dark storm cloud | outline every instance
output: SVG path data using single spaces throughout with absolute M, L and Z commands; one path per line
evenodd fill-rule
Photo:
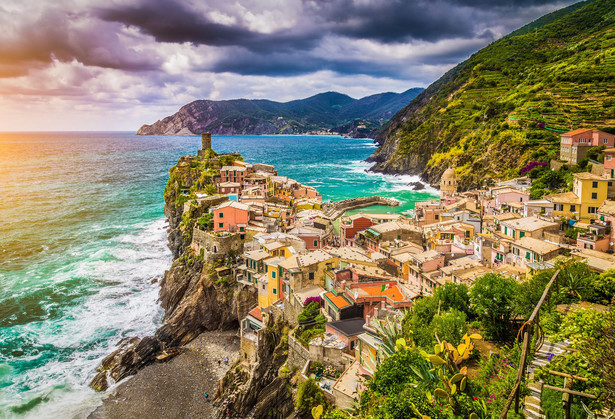
M 317 45 L 319 39 L 318 30 L 300 31 L 285 30 L 270 34 L 264 34 L 250 30 L 240 25 L 225 25 L 211 21 L 205 16 L 173 0 L 156 0 L 143 2 L 137 5 L 127 5 L 96 9 L 97 16 L 106 21 L 115 22 L 138 28 L 141 32 L 153 36 L 157 42 L 188 43 L 221 47 L 228 46 L 241 46 L 257 52 L 267 52 L 279 50 L 310 49 Z

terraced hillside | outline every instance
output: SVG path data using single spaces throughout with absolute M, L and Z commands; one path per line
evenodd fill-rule
M 432 184 L 438 183 L 441 173 L 450 166 L 455 166 L 462 187 L 481 186 L 486 177 L 510 177 L 518 174 L 518 169 L 530 161 L 544 161 L 556 157 L 559 147 L 558 133 L 580 127 L 615 128 L 615 0 L 596 0 L 579 3 L 546 16 L 491 44 L 451 70 L 425 90 L 387 124 L 377 137 L 380 147 L 370 159 L 377 163 L 373 170 L 391 173 L 406 173 L 419 174 Z

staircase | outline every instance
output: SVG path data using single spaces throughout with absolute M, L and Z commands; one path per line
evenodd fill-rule
M 538 368 L 543 367 L 550 362 L 549 357 L 551 355 L 556 356 L 565 352 L 565 348 L 568 346 L 568 342 L 552 343 L 546 339 L 540 350 L 535 353 L 532 361 L 528 367 L 528 386 L 530 393 L 524 400 L 524 414 L 526 418 L 534 419 L 545 418 L 544 412 L 541 407 L 541 396 L 543 384 L 542 382 L 534 382 L 534 371 Z

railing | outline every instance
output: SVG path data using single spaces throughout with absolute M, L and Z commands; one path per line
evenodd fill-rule
M 526 373 L 526 363 L 530 345 L 530 337 L 531 333 L 530 328 L 532 324 L 536 324 L 536 334 L 540 336 L 539 329 L 539 312 L 547 297 L 552 285 L 556 280 L 560 270 L 557 270 L 547 285 L 541 297 L 529 319 L 525 322 L 518 332 L 517 339 L 523 331 L 523 338 L 522 351 L 520 359 L 519 366 L 515 383 L 500 417 L 500 419 L 505 419 L 514 399 L 515 402 L 515 412 L 519 414 L 519 396 L 521 383 Z M 535 350 L 538 350 L 542 343 L 537 340 Z

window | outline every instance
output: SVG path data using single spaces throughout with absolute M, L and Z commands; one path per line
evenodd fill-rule
M 439 215 L 437 214 L 435 214 L 434 218 L 435 216 L 435 220 L 439 220 Z
M 224 213 L 223 212 L 219 212 L 219 218 L 223 218 L 224 217 Z
M 604 138 L 603 141 L 604 144 L 608 144 L 608 139 L 606 138 Z
M 525 232 L 521 231 L 519 237 L 520 238 L 524 237 L 525 236 Z
M 563 211 L 564 209 L 564 205 L 562 204 L 558 204 L 554 205 L 554 210 L 559 211 Z
M 273 279 L 277 278 L 276 277 L 276 273 L 277 272 L 273 271 L 271 273 Z
M 277 294 L 277 289 L 275 288 L 273 288 L 273 293 L 274 295 Z
M 605 157 L 607 161 L 611 161 L 612 160 L 612 156 L 610 155 L 608 155 Z
M 591 196 L 592 199 L 597 199 L 597 193 L 592 193 Z
M 528 252 L 530 251 L 526 252 L 525 258 L 528 260 L 530 260 L 531 256 L 530 252 Z
M 220 228 L 224 228 L 224 223 L 219 223 L 218 226 Z
M 244 227 L 242 225 L 240 228 L 239 226 L 239 231 L 242 232 L 244 231 Z
M 595 214 L 597 211 L 597 207 L 588 207 L 588 213 L 593 214 Z
M 572 212 L 576 212 L 576 205 L 570 205 L 570 211 Z
M 314 240 L 313 242 L 313 246 L 316 247 L 318 247 L 318 240 Z
M 315 274 L 314 276 L 314 272 L 310 272 L 308 276 L 309 280 L 314 280 Z
M 513 248 L 513 254 L 519 256 L 519 252 L 520 253 L 518 248 Z
M 598 187 L 598 183 L 599 182 L 595 181 L 593 182 L 592 183 L 592 188 L 596 188 Z

